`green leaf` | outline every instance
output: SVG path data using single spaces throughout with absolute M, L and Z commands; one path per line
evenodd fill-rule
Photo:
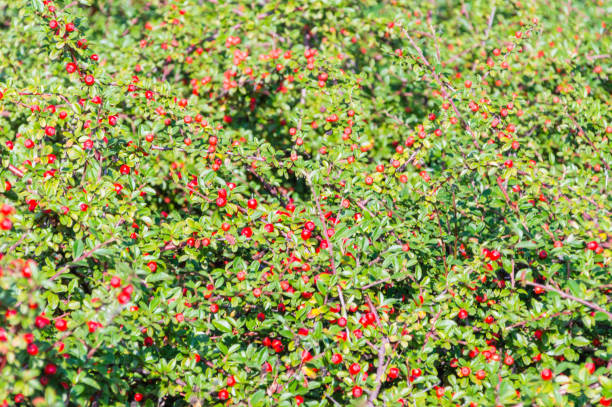
M 578 347 L 582 347 L 586 346 L 590 344 L 590 342 L 588 339 L 581 336 L 579 336 L 572 339 L 572 343 L 573 345 Z
M 40 12 L 41 12 L 44 10 L 44 6 L 43 5 L 42 0 L 30 0 L 31 2 L 31 4 L 35 11 Z
M 518 242 L 515 246 L 516 249 L 524 248 L 529 249 L 535 249 L 537 248 L 537 244 L 532 241 L 520 241 L 522 242 Z
M 232 332 L 232 328 L 229 322 L 225 320 L 221 319 L 213 319 L 212 322 L 213 326 L 222 332 L 228 333 Z
M 73 258 L 75 259 L 79 258 L 82 254 L 84 249 L 84 244 L 82 240 L 75 240 L 73 244 Z

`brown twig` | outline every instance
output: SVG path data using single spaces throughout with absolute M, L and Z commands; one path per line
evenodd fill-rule
M 384 373 L 389 362 L 385 362 L 386 346 L 389 342 L 388 338 L 383 334 L 380 345 L 378 347 L 377 354 L 378 352 L 377 359 L 378 357 L 377 363 L 376 378 L 375 380 L 376 386 L 370 393 L 367 402 L 367 406 L 374 406 L 373 401 L 377 398 L 381 388 L 382 384 L 382 376 Z M 365 294 L 365 299 L 371 311 L 374 315 L 377 326 L 380 330 L 382 327 L 377 310 L 372 303 L 370 298 L 368 294 Z
M 103 247 L 108 245 L 118 240 L 117 236 L 111 238 L 104 242 L 100 243 L 93 248 L 89 251 L 84 253 L 76 259 L 70 263 L 66 265 L 52 276 L 48 281 L 53 281 L 63 274 L 69 270 L 70 266 L 81 261 L 90 257 L 98 250 Z
M 316 206 L 319 218 L 322 224 L 324 235 L 327 239 L 327 247 L 330 258 L 330 263 L 332 271 L 332 275 L 337 273 L 334 257 L 333 243 L 331 241 L 327 236 L 329 236 L 325 217 L 321 208 L 320 199 L 313 185 L 310 174 L 306 172 L 305 176 L 308 184 L 311 190 Z M 341 303 L 343 317 L 346 318 L 347 315 L 345 302 L 344 299 L 342 289 L 338 283 L 336 286 L 339 299 Z M 347 326 L 346 328 L 347 340 L 349 340 L 350 334 Z
M 506 202 L 509 207 L 515 212 L 517 217 L 527 232 L 530 233 L 527 225 L 524 220 L 521 219 L 519 210 L 518 209 L 517 205 L 510 200 L 506 190 L 506 188 L 503 183 L 501 177 L 497 177 L 497 183 L 504 196 Z
M 546 318 L 554 318 L 561 315 L 569 315 L 573 313 L 572 311 L 561 311 L 563 312 L 558 312 L 550 315 L 544 314 L 532 319 L 519 322 L 516 323 L 511 325 L 504 328 L 504 331 L 506 331 L 519 327 L 523 326 L 531 322 L 533 322 Z
M 464 128 L 469 132 L 472 137 L 474 146 L 480 151 L 482 150 L 478 144 L 476 135 L 473 131 L 471 127 L 463 117 L 456 106 L 451 96 L 446 92 L 445 87 L 447 87 L 451 90 L 450 86 L 442 81 L 438 73 L 433 70 L 432 69 L 431 74 L 434 80 L 440 88 L 440 92 L 443 98 L 449 101 L 455 113 L 461 122 Z M 414 41 L 408 32 L 404 29 L 401 30 L 407 37 L 409 41 L 413 47 L 417 52 L 425 65 L 429 68 L 432 68 L 430 63 L 425 56 L 422 50 Z
M 542 288 L 542 289 L 555 292 L 562 297 L 579 303 L 587 307 L 592 309 L 603 313 L 608 316 L 608 318 L 612 320 L 612 312 L 608 311 L 602 307 L 594 303 L 581 299 L 549 285 L 544 285 L 529 281 L 526 281 L 525 284 L 530 286 Z
M 421 353 L 423 353 L 428 342 L 430 338 L 433 334 L 435 330 L 435 325 L 440 316 L 442 312 L 442 306 L 440 309 L 434 317 L 431 323 L 431 327 L 429 331 L 427 333 L 423 344 L 421 349 Z

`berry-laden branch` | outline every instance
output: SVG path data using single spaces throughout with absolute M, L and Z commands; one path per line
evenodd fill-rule
M 71 266 L 79 262 L 92 256 L 95 252 L 101 248 L 106 246 L 120 239 L 119 237 L 115 236 L 103 242 L 99 243 L 95 247 L 88 251 L 83 253 L 83 254 L 59 270 L 59 271 L 49 278 L 49 281 L 53 281 L 69 270 Z
M 569 315 L 573 314 L 573 311 L 561 311 L 563 312 L 558 312 L 551 315 L 543 314 L 535 318 L 534 318 L 527 320 L 518 322 L 508 326 L 504 327 L 504 331 L 508 331 L 513 329 L 517 327 L 521 327 L 526 325 L 532 322 L 535 322 L 545 318 L 549 318 L 550 319 L 555 318 L 562 315 Z
M 521 218 L 519 209 L 515 203 L 511 202 L 507 192 L 506 188 L 503 183 L 501 177 L 497 177 L 497 184 L 501 191 L 507 204 L 510 209 L 514 211 L 518 219 L 527 232 L 529 233 L 529 228 L 525 221 Z
M 612 312 L 611 312 L 596 304 L 574 296 L 554 287 L 548 285 L 544 285 L 529 281 L 525 281 L 525 284 L 531 286 L 540 288 L 545 290 L 552 291 L 558 294 L 562 297 L 579 303 L 594 310 L 601 312 L 608 316 L 608 318 L 612 320 Z
M 0 349 L 0 406 L 50 404 L 105 405 L 333 406 L 430 405 L 565 405 L 580 400 L 589 405 L 612 405 L 603 382 L 610 379 L 610 296 L 609 175 L 608 145 L 612 129 L 607 111 L 610 66 L 596 50 L 612 46 L 601 5 L 531 0 L 527 9 L 516 2 L 451 2 L 435 0 L 425 9 L 403 2 L 378 2 L 376 12 L 354 0 L 340 0 L 315 8 L 287 1 L 287 7 L 259 10 L 247 1 L 164 1 L 134 9 L 132 0 L 115 0 L 99 9 L 76 6 L 77 0 L 18 0 L 2 2 L 1 67 L 7 66 L 0 78 Z M 586 293 L 566 283 L 589 281 Z M 535 341 L 507 340 L 519 333 Z M 566 348 L 561 356 L 553 347 L 561 340 Z M 560 287 L 554 275 L 567 278 Z
M 377 350 L 377 364 L 375 384 L 375 388 L 370 393 L 367 402 L 367 406 L 374 406 L 374 400 L 376 400 L 380 391 L 382 384 L 382 377 L 392 358 L 386 359 L 386 348 L 389 343 L 387 336 L 382 331 L 382 325 L 377 311 L 370 298 L 367 292 L 364 297 L 369 307 L 375 318 L 377 329 L 381 331 L 382 338 Z
M 430 63 L 424 54 L 422 50 L 416 43 L 406 29 L 402 29 L 402 31 L 418 54 L 425 65 L 431 69 L 431 74 L 434 80 L 439 87 L 440 93 L 444 99 L 448 100 L 457 116 L 461 122 L 463 126 L 469 133 L 472 137 L 473 144 L 480 152 L 481 149 L 478 143 L 476 135 L 467 121 L 466 121 L 454 102 L 452 96 L 448 94 L 445 88 L 448 87 L 450 90 L 450 86 L 446 83 L 442 81 L 438 73 L 431 67 Z
M 324 236 L 327 241 L 327 247 L 330 258 L 330 263 L 333 275 L 337 274 L 334 256 L 333 244 L 328 236 L 329 236 L 326 220 L 320 204 L 320 199 L 313 184 L 310 173 L 305 173 L 305 177 L 311 191 L 316 207 L 318 216 L 323 228 Z M 336 286 L 337 291 L 341 305 L 343 319 L 347 317 L 346 305 L 342 289 L 339 283 Z M 348 341 L 350 341 L 350 335 L 348 325 L 345 329 Z

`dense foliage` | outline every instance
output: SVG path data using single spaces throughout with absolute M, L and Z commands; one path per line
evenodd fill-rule
M 375 0 L 252 1 L 196 0 L 0 0 L 0 404 L 45 406 L 221 406 L 426 406 L 609 406 L 612 401 L 612 327 L 610 134 L 612 130 L 609 8 L 605 1 Z

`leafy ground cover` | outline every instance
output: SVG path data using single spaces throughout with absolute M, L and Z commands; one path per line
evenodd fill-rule
M 609 406 L 612 402 L 611 156 L 610 5 L 603 1 L 315 0 L 311 1 L 13 0 L 0 3 L 0 404 L 7 406 L 297 406 Z

